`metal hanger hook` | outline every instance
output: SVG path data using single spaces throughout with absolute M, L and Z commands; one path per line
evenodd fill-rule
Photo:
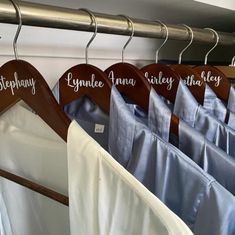
M 182 60 L 182 56 L 185 51 L 190 47 L 193 42 L 194 37 L 194 33 L 192 29 L 192 28 L 185 24 L 182 24 L 183 26 L 187 28 L 187 29 L 190 33 L 191 37 L 189 44 L 181 51 L 179 55 L 178 64 L 181 64 Z
M 19 22 L 18 26 L 13 42 L 14 55 L 16 60 L 18 60 L 18 53 L 17 42 L 22 26 L 22 17 L 20 8 L 18 4 L 13 0 L 9 0 L 13 5 L 16 11 L 16 14 Z
M 167 26 L 159 20 L 154 20 L 157 22 L 161 25 L 161 29 L 162 31 L 162 26 L 164 27 L 166 31 L 166 35 L 165 39 L 158 49 L 156 51 L 155 63 L 158 63 L 159 53 L 160 49 L 165 45 L 168 40 L 169 36 L 169 31 Z
M 88 64 L 88 50 L 91 44 L 95 38 L 96 37 L 98 28 L 96 18 L 94 14 L 89 10 L 84 8 L 80 8 L 82 9 L 79 9 L 79 11 L 83 11 L 89 14 L 89 15 L 91 19 L 91 24 L 95 23 L 93 24 L 95 24 L 95 29 L 94 33 L 89 41 L 86 46 L 85 50 L 85 54 L 86 64 Z
M 128 16 L 124 15 L 118 15 L 124 17 L 128 22 L 128 30 L 129 28 L 129 23 L 131 26 L 131 34 L 128 40 L 125 44 L 122 50 L 122 63 L 124 63 L 124 55 L 126 48 L 132 39 L 134 35 L 135 30 L 134 28 L 134 24 L 133 22 Z
M 232 59 L 231 64 L 231 66 L 235 66 L 235 55 Z
M 219 42 L 219 36 L 217 32 L 213 29 L 209 28 L 204 28 L 212 32 L 216 37 L 216 42 L 214 46 L 209 50 L 205 56 L 204 63 L 204 65 L 207 65 L 208 57 L 208 56 L 211 52 L 212 51 L 216 48 Z

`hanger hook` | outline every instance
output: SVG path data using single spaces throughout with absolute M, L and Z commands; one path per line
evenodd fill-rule
M 216 37 L 216 42 L 214 46 L 209 50 L 205 56 L 204 63 L 204 65 L 207 65 L 208 57 L 208 56 L 211 52 L 212 51 L 216 48 L 219 42 L 219 35 L 218 34 L 214 29 L 210 28 L 204 28 L 212 32 Z
M 178 64 L 181 64 L 182 60 L 182 56 L 185 51 L 190 47 L 193 42 L 194 37 L 194 33 L 192 29 L 192 28 L 185 24 L 182 24 L 183 26 L 187 28 L 187 29 L 190 33 L 191 38 L 189 44 L 181 51 L 179 55 Z
M 92 25 L 94 23 L 95 25 L 95 29 L 94 33 L 89 41 L 86 46 L 85 50 L 85 54 L 86 64 L 88 64 L 88 50 L 91 44 L 95 38 L 96 37 L 98 28 L 96 18 L 94 14 L 89 10 L 84 8 L 80 8 L 82 9 L 79 9 L 79 11 L 83 11 L 89 14 L 90 17 L 92 21 L 91 22 Z
M 122 50 L 122 63 L 124 63 L 124 56 L 125 50 L 128 45 L 132 39 L 133 38 L 135 29 L 134 28 L 134 24 L 133 22 L 128 16 L 124 15 L 118 15 L 124 17 L 128 22 L 128 29 L 129 27 L 129 23 L 131 26 L 131 34 L 128 40 L 125 44 Z
M 235 55 L 232 59 L 231 64 L 231 66 L 235 66 Z
M 161 24 L 161 29 L 162 31 L 162 26 L 164 27 L 166 31 L 166 35 L 165 39 L 158 49 L 156 50 L 156 54 L 155 63 L 158 63 L 159 53 L 160 49 L 165 45 L 168 40 L 169 36 L 169 31 L 167 26 L 165 26 L 167 25 L 163 23 L 159 20 L 155 20 L 155 22 L 159 22 L 157 23 Z
M 22 26 L 22 17 L 20 8 L 18 4 L 13 0 L 9 0 L 13 5 L 16 11 L 16 14 L 19 21 L 18 27 L 13 41 L 13 46 L 15 59 L 18 60 L 18 55 L 17 42 Z

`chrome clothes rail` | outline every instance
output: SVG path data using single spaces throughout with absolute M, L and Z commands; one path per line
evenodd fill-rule
M 25 25 L 65 29 L 83 31 L 94 31 L 94 26 L 91 25 L 91 20 L 88 14 L 82 11 L 77 11 L 79 10 L 52 6 L 20 1 L 18 3 L 22 13 L 23 24 Z M 98 32 L 102 33 L 124 35 L 130 35 L 130 29 L 128 29 L 126 20 L 123 18 L 124 17 L 93 12 L 97 19 L 98 28 Z M 134 36 L 153 38 L 164 38 L 166 33 L 157 22 L 132 18 L 135 26 L 135 32 Z M 1 0 L 0 5 L 0 23 L 8 23 L 17 24 L 16 12 L 11 3 L 7 0 Z M 169 29 L 169 39 L 178 40 L 189 40 L 190 37 L 189 33 L 185 27 L 180 25 L 170 25 L 166 25 Z M 194 42 L 203 43 L 211 43 L 215 41 L 215 37 L 212 32 L 204 29 L 192 28 L 194 32 Z M 235 45 L 235 35 L 231 33 L 218 32 L 220 39 L 219 45 Z

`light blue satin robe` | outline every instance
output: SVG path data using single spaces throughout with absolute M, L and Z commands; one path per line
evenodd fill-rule
M 150 96 L 148 119 L 149 127 L 152 131 L 156 133 L 166 141 L 173 140 L 172 144 L 174 144 L 183 152 L 201 167 L 205 171 L 211 175 L 223 186 L 235 196 L 235 159 L 228 155 L 209 141 L 200 133 L 186 123 L 180 120 L 179 124 L 178 137 L 172 137 L 170 134 L 171 110 L 165 105 L 164 101 L 160 98 L 154 90 L 152 90 Z
M 182 120 L 201 133 L 210 141 L 223 150 L 229 155 L 235 158 L 235 130 L 234 130 L 215 118 L 207 111 L 203 107 L 199 105 L 186 86 L 180 81 L 178 88 L 173 112 Z
M 229 109 L 233 112 L 235 113 L 235 88 L 231 86 L 230 91 L 228 102 L 227 107 Z
M 64 106 L 64 111 L 68 116 L 71 120 L 76 120 L 83 129 L 93 138 L 107 151 L 108 151 L 108 147 L 109 125 L 109 117 L 106 113 L 102 111 L 102 109 L 88 98 L 88 97 L 85 96 L 75 100 L 69 104 Z M 57 84 L 53 89 L 53 93 L 55 97 L 59 104 L 59 86 L 57 82 Z M 96 129 L 97 125 L 102 126 L 102 130 L 101 131 L 97 131 Z
M 117 91 L 113 87 L 111 99 L 109 141 L 110 154 L 161 200 L 173 211 L 181 218 L 183 219 L 196 235 L 208 234 L 219 235 L 229 235 L 235 233 L 235 197 L 223 187 L 179 150 L 171 144 L 167 143 L 152 132 L 137 118 L 133 114 Z
M 208 112 L 214 116 L 219 120 L 224 123 L 225 123 L 226 116 L 227 112 L 227 109 L 223 102 L 218 98 L 211 88 L 207 85 L 206 86 L 204 99 L 204 103 L 203 106 Z M 234 130 L 235 130 L 235 121 L 234 123 L 235 117 L 235 113 L 230 110 L 229 114 L 229 118 L 227 124 L 228 126 Z
M 215 179 L 208 175 L 178 149 L 162 140 L 151 132 L 146 125 L 133 115 L 133 105 L 127 105 L 114 86 L 111 96 L 109 128 L 109 139 L 108 148 L 111 155 L 129 171 L 161 200 L 173 211 L 186 222 L 196 235 L 206 235 L 210 234 L 217 235 L 229 235 L 235 233 L 235 205 L 234 197 L 215 181 Z M 79 109 L 84 111 L 83 107 L 88 101 L 87 98 L 84 103 L 79 101 L 80 106 Z M 98 124 L 101 121 L 99 112 L 92 113 L 98 116 L 95 119 Z M 74 118 L 80 114 L 74 110 L 74 116 L 71 111 L 70 116 Z M 87 115 L 87 122 L 91 121 L 92 125 L 91 115 Z M 98 134 L 95 139 L 100 141 L 100 137 Z M 64 109 L 69 111 L 69 105 Z M 141 112 L 135 113 L 141 117 Z M 82 127 L 86 130 L 86 124 Z M 72 106 L 76 106 L 74 102 Z

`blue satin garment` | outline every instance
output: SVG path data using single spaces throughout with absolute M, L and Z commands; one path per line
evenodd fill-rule
M 208 112 L 214 116 L 219 120 L 223 122 L 225 121 L 227 110 L 223 103 L 216 95 L 212 89 L 206 84 L 205 92 L 204 97 L 204 101 L 203 106 Z
M 206 84 L 203 107 L 211 114 L 217 118 L 219 120 L 224 123 L 225 121 L 226 116 L 227 112 L 227 109 L 223 102 L 219 99 L 210 87 Z M 235 121 L 234 123 L 235 117 L 235 113 L 231 111 L 229 113 L 229 117 L 227 125 L 233 129 L 234 131 L 235 129 Z
M 186 86 L 185 86 L 182 81 L 179 84 L 178 88 L 173 112 L 182 120 L 201 133 L 210 141 L 223 150 L 229 155 L 235 158 L 235 130 L 234 130 L 215 118 L 207 111 L 203 107 L 199 105 Z
M 234 195 L 235 195 L 235 159 L 228 155 L 209 141 L 200 133 L 183 121 L 180 120 L 179 124 L 178 137 L 171 136 L 170 131 L 171 113 L 172 114 L 170 110 L 163 101 L 152 88 L 151 92 L 149 104 L 148 119 L 149 127 L 152 131 L 156 133 L 166 141 L 173 140 L 170 142 L 176 146 L 189 157 L 195 162 L 205 171 L 215 178 L 218 182 Z
M 137 118 L 133 114 L 115 88 L 112 89 L 110 115 L 109 146 L 111 155 L 161 200 L 189 226 L 196 235 L 206 235 L 210 234 L 217 235 L 230 235 L 235 234 L 235 197 L 223 187 L 213 178 L 205 172 L 195 163 L 174 146 L 164 141 L 152 132 Z
M 108 147 L 109 125 L 109 116 L 99 108 L 100 107 L 93 102 L 87 97 L 85 96 L 71 102 L 71 103 L 64 106 L 64 111 L 68 116 L 71 120 L 76 120 L 83 129 L 93 138 L 107 151 L 108 151 Z M 59 104 L 59 86 L 58 84 L 53 88 L 53 93 Z M 97 126 L 99 127 L 97 130 Z M 101 131 L 100 127 L 102 127 Z
M 182 153 L 173 146 L 168 144 L 150 132 L 146 125 L 133 116 L 133 112 L 141 119 L 147 118 L 142 112 L 133 105 L 127 105 L 114 87 L 112 93 L 110 114 L 109 147 L 109 152 L 147 187 L 172 210 L 183 219 L 195 234 L 204 235 L 204 234 L 225 235 L 233 234 L 235 230 L 234 220 L 235 212 L 233 206 L 233 196 L 222 187 L 211 177 L 204 172 Z M 84 98 L 77 101 L 81 106 L 77 107 L 75 101 L 65 107 L 65 111 L 70 112 L 70 118 L 74 118 L 79 122 L 81 122 L 80 118 L 84 115 L 89 115 L 83 128 L 89 130 L 89 126 L 94 124 L 93 120 L 101 124 L 103 113 L 98 107 L 91 109 L 83 108 L 94 104 L 88 98 Z M 78 108 L 81 113 L 93 110 L 98 110 L 97 112 L 93 112 L 94 118 L 90 114 L 79 114 Z M 98 141 L 102 138 L 102 134 L 93 137 Z M 165 122 L 164 118 L 161 122 Z
M 229 109 L 233 112 L 235 113 L 235 88 L 231 86 L 230 91 L 228 102 L 227 107 Z

